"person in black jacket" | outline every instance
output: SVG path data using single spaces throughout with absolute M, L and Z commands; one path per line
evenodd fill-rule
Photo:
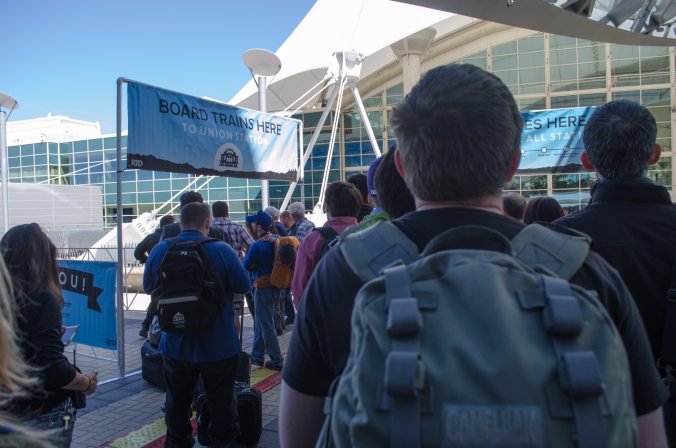
M 583 232 L 592 237 L 594 249 L 613 267 L 619 272 L 633 296 L 646 328 L 654 358 L 658 360 L 666 384 L 670 384 L 676 364 L 676 341 L 668 337 L 663 340 L 663 335 L 676 326 L 676 322 L 664 323 L 668 312 L 667 298 L 668 290 L 676 287 L 674 268 L 676 260 L 676 209 L 672 203 L 669 191 L 647 177 L 648 166 L 659 161 L 661 149 L 656 142 L 658 129 L 655 119 L 646 107 L 626 100 L 608 102 L 596 109 L 587 122 L 583 136 L 585 151 L 582 155 L 582 161 L 586 169 L 596 172 L 599 180 L 592 185 L 590 205 L 578 212 L 559 219 L 555 223 Z M 671 399 L 664 405 L 671 444 L 676 444 L 676 388 L 671 384 Z
M 134 256 L 139 262 L 143 264 L 146 262 L 148 255 L 153 248 L 161 239 L 163 228 L 168 225 L 173 224 L 176 220 L 170 215 L 165 215 L 160 220 L 158 228 L 151 234 L 145 237 L 137 247 L 134 252 Z M 141 328 L 139 335 L 144 338 L 147 338 L 151 323 L 155 314 L 153 307 L 149 306 L 144 319 L 141 324 Z
M 186 204 L 193 202 L 203 203 L 203 199 L 200 193 L 195 191 L 189 191 L 180 196 L 180 206 L 181 210 Z M 178 237 L 181 232 L 180 223 L 173 223 L 175 224 L 170 224 L 164 227 L 162 233 L 160 241 L 175 237 Z M 209 228 L 208 237 L 218 239 L 228 243 L 222 230 L 213 226 Z
M 19 340 L 23 357 L 29 364 L 37 369 L 41 384 L 28 399 L 10 403 L 8 411 L 35 427 L 53 431 L 49 433 L 49 442 L 58 447 L 69 447 L 72 439 L 75 412 L 71 399 L 73 391 L 81 391 L 89 395 L 96 390 L 98 379 L 96 370 L 86 374 L 79 373 L 63 354 L 64 346 L 61 340 L 63 298 L 59 281 L 56 260 L 56 248 L 37 223 L 19 225 L 10 229 L 0 241 L 0 250 L 10 274 L 18 313 L 17 319 Z
M 163 229 L 166 225 L 173 224 L 175 221 L 174 217 L 170 215 L 165 215 L 160 219 L 158 228 L 152 233 L 148 235 L 139 243 L 134 252 L 134 257 L 142 264 L 146 262 L 148 255 L 152 249 L 161 239 Z

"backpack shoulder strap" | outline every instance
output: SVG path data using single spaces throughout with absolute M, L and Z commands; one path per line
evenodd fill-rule
M 313 231 L 316 231 L 323 237 L 324 241 L 321 248 L 319 258 L 320 260 L 327 253 L 330 248 L 334 247 L 335 243 L 334 241 L 339 237 L 339 233 L 332 227 L 327 226 L 323 227 L 314 228 Z
M 224 240 L 208 237 L 203 237 L 192 241 L 198 244 L 195 248 L 204 266 L 205 270 L 206 278 L 210 281 L 215 283 L 217 292 L 220 294 L 224 291 L 224 288 L 220 273 L 216 269 L 209 256 L 204 249 L 205 244 L 221 241 L 222 242 Z
M 350 268 L 365 282 L 370 280 L 380 275 L 383 268 L 399 260 L 407 264 L 418 258 L 419 253 L 417 245 L 412 241 L 395 225 L 388 221 L 384 221 L 360 232 L 354 233 L 341 240 L 339 246 Z
M 196 244 L 196 250 L 202 260 L 202 262 L 206 265 L 208 269 L 211 269 L 212 265 L 211 261 L 209 257 L 204 250 L 204 247 L 206 244 L 220 241 L 222 242 L 224 241 L 214 238 L 208 237 L 204 237 L 191 241 Z
M 180 238 L 176 236 L 177 237 L 173 237 L 163 240 L 166 241 L 170 244 L 170 247 L 174 246 L 182 240 L 178 239 Z
M 215 242 L 220 241 L 224 241 L 219 239 L 210 237 L 205 237 L 194 240 L 201 246 L 202 246 L 207 243 Z
M 326 240 L 330 240 L 339 235 L 337 231 L 332 227 L 328 226 L 323 226 L 321 227 L 316 227 L 312 230 L 319 232 L 322 237 Z
M 532 224 L 527 226 L 512 239 L 511 244 L 516 258 L 530 266 L 542 266 L 564 279 L 570 279 L 582 266 L 590 250 L 590 239 L 583 234 L 569 235 L 552 230 L 538 224 Z

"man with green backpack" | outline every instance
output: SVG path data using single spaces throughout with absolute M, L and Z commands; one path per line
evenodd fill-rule
M 351 235 L 321 261 L 307 287 L 298 315 L 284 370 L 280 408 L 280 439 L 283 447 L 324 446 L 580 446 L 666 446 L 661 407 L 667 395 L 656 372 L 645 331 L 628 290 L 617 273 L 589 248 L 589 239 L 583 235 L 558 233 L 540 226 L 527 226 L 502 215 L 502 185 L 514 175 L 520 160 L 521 115 L 509 90 L 497 77 L 472 65 L 451 65 L 430 70 L 393 113 L 392 124 L 398 143 L 396 162 L 416 200 L 417 211 Z

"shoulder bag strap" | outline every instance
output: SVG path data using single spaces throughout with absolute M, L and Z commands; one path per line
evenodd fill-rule
M 419 252 L 417 245 L 412 241 L 392 222 L 384 221 L 362 231 L 354 233 L 341 240 L 338 246 L 341 250 L 346 261 L 354 273 L 365 282 L 379 276 L 384 268 L 397 261 L 408 264 L 418 258 Z
M 516 258 L 530 266 L 542 266 L 562 278 L 568 280 L 581 268 L 589 252 L 590 246 L 590 239 L 582 234 L 574 236 L 555 231 L 538 224 L 532 224 L 527 226 L 512 239 L 511 244 Z

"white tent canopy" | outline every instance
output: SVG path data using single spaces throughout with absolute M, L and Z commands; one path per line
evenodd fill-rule
M 361 73 L 362 79 L 397 60 L 389 45 L 409 35 L 455 15 L 450 13 L 386 0 L 318 0 L 303 20 L 275 53 L 282 60 L 282 70 L 274 77 L 268 87 L 267 104 L 268 110 L 275 111 L 283 110 L 323 79 L 326 74 L 332 54 L 337 51 L 358 51 L 366 56 Z M 257 87 L 252 79 L 228 103 L 244 107 L 257 109 Z

